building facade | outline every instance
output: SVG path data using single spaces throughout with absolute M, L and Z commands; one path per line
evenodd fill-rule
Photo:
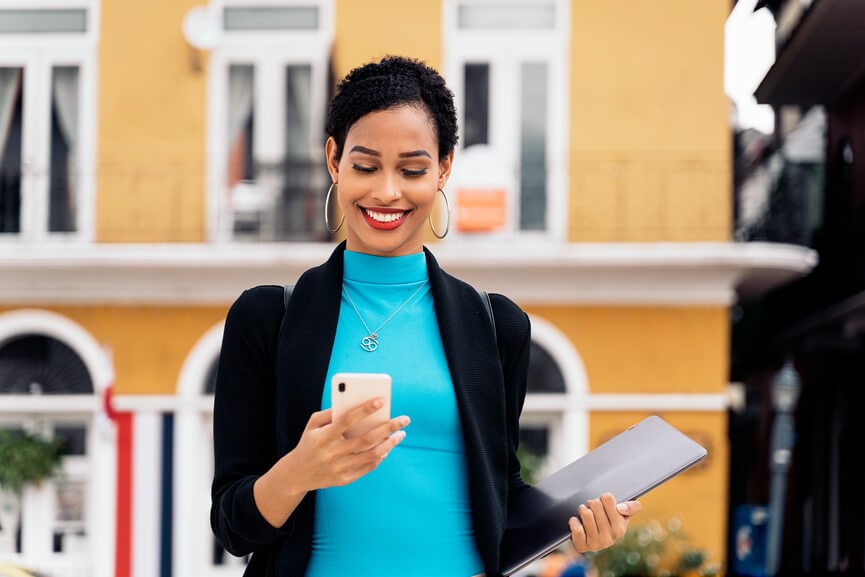
M 0 558 L 72 577 L 238 576 L 245 561 L 224 554 L 209 532 L 213 374 L 226 310 L 243 289 L 254 285 L 292 283 L 302 271 L 323 261 L 335 245 L 324 226 L 323 205 L 329 181 L 324 170 L 322 124 L 334 81 L 362 62 L 393 52 L 420 58 L 443 72 L 456 95 L 461 132 L 454 173 L 447 189 L 453 229 L 445 240 L 428 239 L 443 268 L 482 289 L 509 295 L 530 314 L 533 327 L 531 382 L 522 422 L 523 445 L 542 457 L 541 474 L 567 463 L 648 414 L 661 415 L 710 449 L 705 463 L 644 497 L 639 523 L 680 521 L 693 543 L 722 565 L 726 563 L 729 461 L 727 430 L 731 307 L 799 277 L 816 264 L 813 251 L 797 245 L 733 241 L 731 133 L 723 87 L 723 30 L 730 2 L 710 0 L 695 8 L 685 0 L 627 4 L 582 0 L 420 0 L 215 0 L 203 6 L 192 0 L 155 0 L 141 5 L 113 0 L 1 0 L 0 9 L 0 413 L 3 428 L 35 430 L 66 439 L 63 474 L 10 498 L 0 534 Z
M 730 446 L 735 462 L 752 466 L 731 485 L 731 502 L 734 507 L 765 507 L 769 528 L 765 564 L 769 575 L 865 575 L 865 478 L 857 465 L 865 454 L 865 429 L 856 409 L 863 398 L 861 385 L 865 376 L 865 160 L 865 39 L 861 33 L 865 6 L 849 0 L 817 0 L 807 3 L 782 0 L 760 0 L 755 9 L 770 11 L 776 22 L 776 60 L 756 89 L 755 98 L 775 110 L 776 127 L 770 138 L 770 151 L 757 166 L 771 167 L 758 235 L 749 237 L 794 243 L 815 249 L 820 263 L 804 277 L 767 293 L 743 306 L 733 329 L 732 378 L 745 384 L 750 399 L 744 411 L 734 415 L 730 427 L 738 432 Z M 784 379 L 785 367 L 794 369 L 795 380 Z

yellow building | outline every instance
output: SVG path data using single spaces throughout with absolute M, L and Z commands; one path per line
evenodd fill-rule
M 0 418 L 3 427 L 39 429 L 70 441 L 62 477 L 28 488 L 0 532 L 0 561 L 19 562 L 71 576 L 127 577 L 239 575 L 243 561 L 221 554 L 209 530 L 210 400 L 224 314 L 240 290 L 258 284 L 292 283 L 303 270 L 324 260 L 332 248 L 321 214 L 329 180 L 323 169 L 323 120 L 334 80 L 362 62 L 391 52 L 417 57 L 442 70 L 457 95 L 461 143 L 448 192 L 454 226 L 433 248 L 444 268 L 480 288 L 509 295 L 531 314 L 534 340 L 532 378 L 523 418 L 524 445 L 545 456 L 543 473 L 556 469 L 649 414 L 659 414 L 709 448 L 705 463 L 643 497 L 644 511 L 634 524 L 678 518 L 693 544 L 723 565 L 727 546 L 727 439 L 729 314 L 738 297 L 760 293 L 804 273 L 814 265 L 812 252 L 798 247 L 732 242 L 731 137 L 723 85 L 723 29 L 730 7 L 728 0 L 637 2 L 589 0 L 212 0 L 153 0 L 142 4 L 113 0 L 3 0 L 0 4 Z

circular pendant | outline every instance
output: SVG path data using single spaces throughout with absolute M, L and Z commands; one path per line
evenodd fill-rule
M 378 347 L 378 343 L 376 335 L 369 335 L 371 336 L 364 337 L 361 342 L 361 347 L 366 351 L 371 352 L 375 351 Z

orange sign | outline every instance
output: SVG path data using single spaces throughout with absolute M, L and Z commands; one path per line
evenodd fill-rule
M 462 232 L 487 232 L 503 227 L 506 222 L 506 190 L 502 188 L 458 188 L 456 192 L 456 229 Z

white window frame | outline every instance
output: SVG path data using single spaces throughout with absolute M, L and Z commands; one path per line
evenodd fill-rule
M 221 28 L 224 7 L 297 6 L 317 6 L 319 13 L 319 25 L 316 30 L 240 31 L 221 31 L 210 58 L 208 81 L 207 152 L 207 228 L 209 241 L 231 241 L 230 229 L 225 220 L 231 216 L 225 177 L 225 171 L 229 145 L 226 124 L 228 104 L 227 92 L 229 67 L 234 64 L 252 64 L 255 68 L 254 108 L 259 120 L 255 127 L 254 144 L 257 159 L 266 162 L 281 162 L 285 153 L 284 112 L 281 98 L 285 84 L 285 68 L 289 65 L 309 65 L 311 69 L 310 130 L 310 155 L 323 154 L 323 140 L 316 139 L 316 134 L 322 134 L 327 103 L 327 89 L 329 64 L 333 35 L 333 0 L 214 0 L 209 6 L 218 15 Z
M 480 234 L 452 231 L 451 236 L 462 241 L 473 239 L 490 240 L 517 239 L 521 242 L 559 243 L 566 241 L 568 196 L 569 88 L 569 60 L 570 6 L 567 0 L 543 0 L 555 9 L 555 24 L 553 30 L 461 30 L 458 26 L 458 14 L 460 6 L 534 6 L 539 0 L 445 0 L 443 4 L 444 69 L 449 85 L 455 93 L 461 131 L 464 126 L 462 104 L 465 93 L 463 74 L 464 66 L 470 63 L 485 63 L 490 65 L 490 93 L 489 144 L 502 155 L 506 166 L 519 166 L 520 106 L 517 78 L 522 62 L 546 62 L 549 82 L 547 94 L 548 128 L 546 140 L 547 182 L 546 230 L 540 231 L 523 231 L 519 229 L 519 176 L 515 173 L 506 176 L 510 193 L 507 199 L 507 223 L 503 230 Z M 458 149 L 455 172 L 460 161 Z
M 97 78 L 99 14 L 99 1 L 93 0 L 0 0 L 0 9 L 25 9 L 32 10 L 81 9 L 86 11 L 86 24 L 84 33 L 0 34 L 0 67 L 19 67 L 24 69 L 24 94 L 22 136 L 21 225 L 19 233 L 0 234 L 0 243 L 92 242 L 94 238 L 95 198 L 95 148 L 97 105 Z M 78 139 L 76 154 L 78 179 L 76 183 L 76 230 L 72 232 L 48 232 L 50 147 L 51 71 L 55 66 L 76 66 L 79 72 Z

